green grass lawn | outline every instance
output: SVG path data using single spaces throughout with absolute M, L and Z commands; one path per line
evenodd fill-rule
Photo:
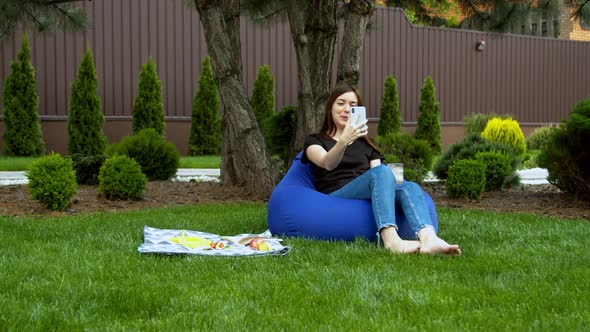
M 586 331 L 590 329 L 590 253 L 588 246 L 590 223 L 526 215 L 489 213 L 446 209 L 439 210 L 442 237 L 461 244 L 464 255 L 459 258 L 393 255 L 371 243 L 360 240 L 352 243 L 291 239 L 284 241 L 293 248 L 287 256 L 249 258 L 141 255 L 136 250 L 142 242 L 143 226 L 198 230 L 224 235 L 263 232 L 266 228 L 266 206 L 262 204 L 185 206 L 144 211 L 58 217 L 0 217 L 0 330 L 285 330 L 398 330 L 402 331 L 509 330 Z
M 34 157 L 12 157 L 0 156 L 0 171 L 22 171 L 29 170 L 31 165 L 34 161 L 39 159 Z
M 220 167 L 220 156 L 199 156 L 197 157 L 181 157 L 179 168 L 206 168 L 215 169 Z M 39 158 L 29 157 L 10 157 L 0 156 L 0 171 L 24 171 L 29 170 L 32 163 Z

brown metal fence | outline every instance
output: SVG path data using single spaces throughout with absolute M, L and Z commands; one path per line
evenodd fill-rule
M 538 37 L 488 33 L 474 31 L 413 26 L 401 10 L 381 8 L 375 12 L 373 31 L 367 32 L 361 67 L 361 89 L 373 123 L 378 118 L 384 79 L 392 74 L 397 80 L 404 125 L 411 127 L 417 119 L 420 90 L 425 76 L 433 76 L 440 105 L 444 141 L 449 142 L 444 127 L 460 126 L 464 116 L 473 112 L 509 114 L 526 126 L 537 126 L 558 121 L 567 115 L 577 100 L 590 97 L 590 43 Z M 65 125 L 70 87 L 86 47 L 90 47 L 94 55 L 99 81 L 99 92 L 107 122 L 104 129 L 111 142 L 130 133 L 130 119 L 140 68 L 149 56 L 153 56 L 163 86 L 164 104 L 168 125 L 168 136 L 184 153 L 187 143 L 192 101 L 199 76 L 201 63 L 207 52 L 199 19 L 194 9 L 186 7 L 184 1 L 132 0 L 103 0 L 83 3 L 94 23 L 86 32 L 31 33 L 29 37 L 37 76 L 41 115 L 46 143 L 49 149 L 63 152 L 67 141 Z M 241 18 L 241 35 L 245 90 L 250 94 L 259 65 L 269 64 L 275 78 L 277 108 L 297 102 L 296 62 L 288 25 L 280 23 L 267 26 L 256 26 Z M 20 46 L 21 33 L 0 47 L 0 89 Z M 483 51 L 476 50 L 476 43 L 482 40 L 487 44 Z

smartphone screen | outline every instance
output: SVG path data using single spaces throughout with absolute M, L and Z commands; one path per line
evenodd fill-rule
M 351 114 L 350 118 L 357 123 L 361 123 L 367 119 L 366 116 L 366 108 L 363 106 L 355 106 L 351 107 Z

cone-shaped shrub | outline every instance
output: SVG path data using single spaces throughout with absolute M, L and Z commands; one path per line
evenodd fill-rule
M 435 154 L 441 153 L 441 140 L 440 117 L 439 104 L 435 98 L 435 89 L 433 80 L 429 75 L 425 80 L 421 92 L 419 110 L 419 116 L 415 134 L 415 138 L 426 140 Z
M 90 49 L 88 49 L 85 54 L 79 67 L 77 79 L 71 84 L 71 94 L 69 107 L 68 128 L 68 151 L 69 155 L 78 154 L 89 156 L 102 155 L 107 145 L 107 140 L 103 132 L 104 117 L 101 108 L 101 102 L 97 92 L 98 85 L 95 66 Z
M 136 133 L 145 128 L 154 128 L 159 135 L 164 135 L 164 117 L 162 93 L 161 82 L 158 77 L 154 62 L 150 56 L 147 63 L 142 67 L 139 79 L 138 90 L 138 94 L 135 99 L 134 103 L 132 120 L 133 132 Z
M 4 137 L 5 153 L 8 156 L 38 156 L 44 153 L 44 147 L 40 122 L 38 112 L 39 103 L 36 88 L 35 72 L 31 62 L 31 55 L 28 43 L 28 38 L 24 36 L 22 42 L 21 49 L 17 56 L 17 60 L 12 62 L 10 68 L 10 73 L 6 78 L 4 83 L 3 100 L 3 120 L 5 127 Z
M 203 62 L 198 87 L 193 102 L 191 127 L 188 146 L 189 150 L 189 155 L 210 155 L 219 153 L 221 145 L 221 130 L 219 109 L 220 105 L 218 90 L 213 75 L 209 56 L 206 56 Z
M 397 88 L 397 82 L 390 74 L 386 79 L 384 85 L 384 96 L 383 94 L 380 115 L 380 119 L 377 130 L 378 136 L 385 136 L 394 133 L 399 133 L 401 129 L 401 115 L 399 105 L 399 100 Z
M 275 110 L 274 79 L 271 73 L 269 65 L 264 65 L 259 68 L 257 77 L 254 83 L 253 92 L 250 103 L 255 114 L 259 127 L 263 127 L 266 120 L 273 115 Z

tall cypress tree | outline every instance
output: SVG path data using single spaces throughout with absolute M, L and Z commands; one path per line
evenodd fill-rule
M 5 130 L 4 134 L 5 152 L 6 156 L 38 156 L 44 153 L 44 146 L 40 121 L 38 112 L 39 102 L 36 87 L 35 71 L 31 61 L 31 54 L 26 34 L 22 39 L 21 49 L 17 56 L 17 60 L 12 62 L 10 68 L 10 74 L 6 77 L 3 95 L 3 110 Z
M 433 152 L 437 154 L 441 152 L 441 140 L 440 117 L 439 104 L 435 97 L 435 89 L 432 77 L 428 76 L 425 80 L 421 92 L 419 110 L 419 116 L 415 134 L 415 138 L 427 140 Z
M 399 133 L 401 129 L 401 114 L 399 104 L 399 100 L 397 88 L 397 83 L 393 76 L 389 75 L 386 78 L 384 85 L 384 94 L 382 98 L 382 102 L 380 112 L 380 119 L 377 130 L 378 136 L 384 136 L 391 133 Z
M 219 154 L 221 146 L 221 135 L 220 114 L 219 112 L 220 104 L 217 87 L 213 75 L 209 56 L 206 56 L 203 62 L 199 81 L 199 85 L 193 101 L 192 120 L 189 141 L 189 155 L 204 155 Z
M 69 107 L 68 128 L 68 152 L 70 155 L 79 154 L 86 156 L 102 155 L 107 145 L 107 139 L 103 132 L 104 116 L 101 109 L 101 102 L 97 92 L 98 84 L 96 71 L 92 54 L 89 48 L 88 48 L 79 67 L 77 78 L 71 85 L 71 94 Z
M 264 65 L 259 68 L 257 77 L 254 83 L 253 91 L 250 102 L 256 117 L 259 127 L 262 128 L 266 120 L 274 114 L 275 110 L 275 94 L 274 79 L 271 73 L 269 65 Z
M 132 121 L 133 132 L 136 133 L 142 129 L 147 128 L 154 128 L 158 134 L 164 135 L 165 124 L 164 119 L 163 103 L 161 83 L 155 68 L 155 63 L 150 55 L 147 63 L 143 66 L 140 74 L 138 86 L 138 94 L 135 99 L 133 108 Z

